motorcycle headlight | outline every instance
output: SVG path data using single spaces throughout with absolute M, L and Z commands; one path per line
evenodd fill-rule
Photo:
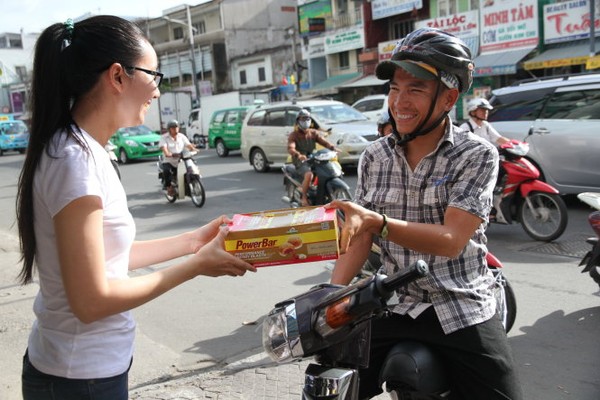
M 263 333 L 262 337 L 263 343 L 263 347 L 271 359 L 279 363 L 301 358 L 304 354 L 301 344 L 296 313 L 295 303 L 291 302 L 280 306 L 274 309 L 268 314 L 263 323 Z

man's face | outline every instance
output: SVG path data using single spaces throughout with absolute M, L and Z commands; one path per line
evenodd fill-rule
M 175 126 L 176 127 L 171 127 L 168 129 L 171 136 L 175 137 L 178 133 L 179 128 Z
M 476 117 L 481 120 L 487 120 L 489 114 L 489 110 L 485 108 L 477 108 L 474 112 Z
M 402 135 L 411 133 L 426 119 L 431 104 L 435 99 L 437 84 L 436 80 L 425 80 L 417 78 L 407 72 L 401 68 L 397 68 L 393 78 L 390 82 L 390 88 L 388 101 L 392 116 L 395 120 L 398 133 Z M 442 84 L 441 89 L 429 122 L 435 120 L 445 111 L 449 111 L 455 103 L 458 96 L 458 90 L 454 89 L 449 89 Z M 428 122 L 426 122 L 424 127 L 428 126 Z

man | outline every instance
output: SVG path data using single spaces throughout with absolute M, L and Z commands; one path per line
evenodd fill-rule
M 510 139 L 504 137 L 494 129 L 488 121 L 487 121 L 489 113 L 494 107 L 484 98 L 475 98 L 468 101 L 467 109 L 470 119 L 460 126 L 463 129 L 470 131 L 494 144 L 498 146 L 510 142 Z
M 389 112 L 386 109 L 381 115 L 378 120 L 377 123 L 377 128 L 378 134 L 381 138 L 382 137 L 386 136 L 392 133 L 392 126 L 390 120 Z
M 409 339 L 424 342 L 440 354 L 446 364 L 453 399 L 521 399 L 521 393 L 505 331 L 496 311 L 494 279 L 485 262 L 486 247 L 485 226 L 491 208 L 492 192 L 497 173 L 498 153 L 494 146 L 453 125 L 448 115 L 461 93 L 467 92 L 472 82 L 473 65 L 469 49 L 460 39 L 436 29 L 424 28 L 413 32 L 397 44 L 391 59 L 380 63 L 376 70 L 377 78 L 390 81 L 389 108 L 393 130 L 391 135 L 368 146 L 362 158 L 357 184 L 356 203 L 335 201 L 328 206 L 341 209 L 346 215 L 341 235 L 341 249 L 344 253 L 336 263 L 331 280 L 333 284 L 348 284 L 364 263 L 375 235 L 379 236 L 382 253 L 381 261 L 387 274 L 391 274 L 421 259 L 428 263 L 431 274 L 398 291 L 399 303 L 389 317 L 372 321 L 370 367 L 360 370 L 360 399 L 370 398 L 382 392 L 378 380 L 381 365 L 390 348 L 400 340 Z
M 337 150 L 334 145 L 330 143 L 320 135 L 319 130 L 311 128 L 312 120 L 309 110 L 303 109 L 297 114 L 294 130 L 288 137 L 288 153 L 292 156 L 294 164 L 299 175 L 303 176 L 302 189 L 302 206 L 309 206 L 308 196 L 308 192 L 312 178 L 312 171 L 305 161 L 308 155 L 314 152 L 317 143 L 333 151 Z
M 177 171 L 177 167 L 179 160 L 179 156 L 184 149 L 186 148 L 193 151 L 198 149 L 191 143 L 187 137 L 179 132 L 179 124 L 177 120 L 170 120 L 167 125 L 168 133 L 162 135 L 159 142 L 159 146 L 163 153 L 163 158 L 161 166 L 163 173 L 163 190 L 167 190 L 169 195 L 173 195 L 174 191 L 171 185 L 172 177 Z

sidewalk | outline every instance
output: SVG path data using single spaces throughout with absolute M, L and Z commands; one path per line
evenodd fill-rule
M 205 399 L 218 400 L 300 400 L 304 381 L 304 372 L 311 360 L 306 360 L 285 364 L 277 364 L 271 361 L 265 354 L 261 353 L 250 357 L 217 370 L 191 377 L 173 380 L 142 388 L 130 390 L 130 400 L 201 400 Z M 391 399 L 386 393 L 372 398 L 376 400 Z
M 279 365 L 274 363 L 264 354 L 258 354 L 218 369 L 199 375 L 169 381 L 137 389 L 130 390 L 130 400 L 157 400 L 202 399 L 225 400 L 241 399 L 256 400 L 264 399 L 283 400 L 299 400 L 304 379 L 304 371 L 310 360 Z

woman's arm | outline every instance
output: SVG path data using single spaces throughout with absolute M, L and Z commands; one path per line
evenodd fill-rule
M 132 309 L 153 299 L 197 275 L 216 276 L 228 275 L 233 276 L 242 276 L 249 270 L 255 271 L 254 267 L 225 251 L 223 244 L 227 232 L 226 228 L 217 229 L 217 233 L 211 241 L 202 245 L 197 253 L 177 264 L 146 275 L 123 279 L 107 279 L 105 270 L 103 228 L 103 214 L 101 200 L 95 196 L 85 196 L 70 203 L 54 217 L 54 221 L 62 278 L 69 304 L 75 315 L 84 323 L 90 323 L 114 314 Z M 179 249 L 172 251 L 171 255 L 182 251 L 186 245 L 172 244 Z M 202 231 L 206 234 L 213 231 L 212 227 Z
M 220 227 L 230 222 L 229 218 L 224 215 L 213 220 L 207 224 L 195 230 L 171 237 L 144 241 L 137 241 L 133 243 L 130 254 L 130 258 L 129 269 L 132 270 L 167 261 L 183 256 L 193 254 L 199 251 L 201 247 L 212 240 L 218 232 Z

